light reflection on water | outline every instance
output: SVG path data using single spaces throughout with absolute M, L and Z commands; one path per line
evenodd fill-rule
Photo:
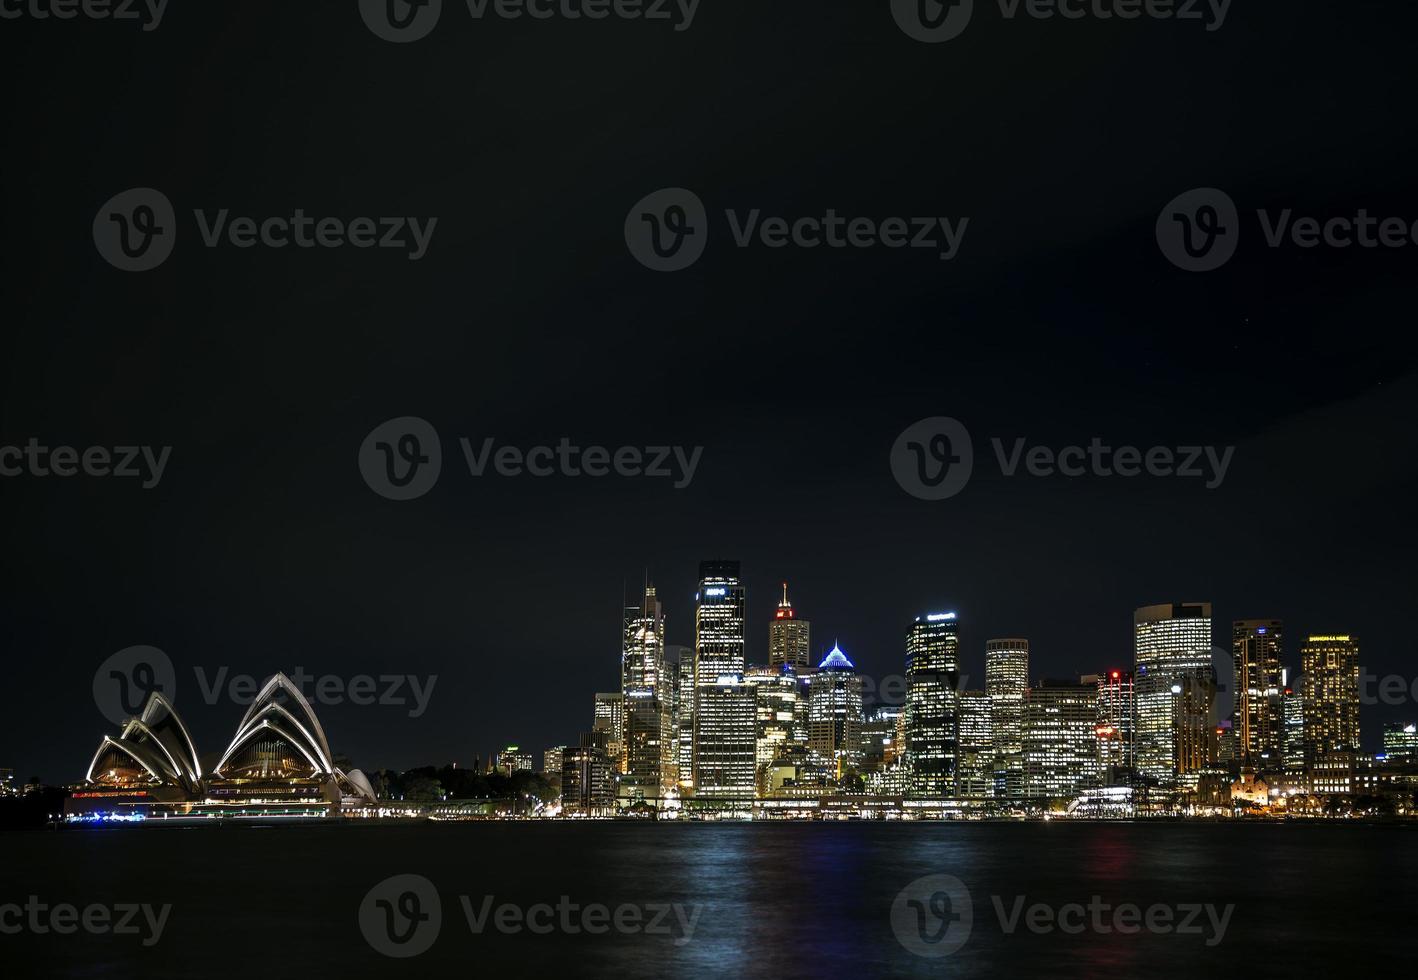
M 322 975 L 412 977 L 437 972 L 638 976 L 1185 976 L 1193 978 L 1261 959 L 1264 973 L 1305 975 L 1333 964 L 1404 970 L 1409 913 L 1418 898 L 1418 827 L 1083 824 L 1056 822 L 1045 824 L 470 824 L 423 826 L 282 827 L 262 834 L 231 827 L 190 832 L 129 828 L 11 836 L 1 902 L 36 892 L 56 902 L 172 902 L 169 933 L 151 950 L 109 936 L 5 937 L 4 949 L 45 961 L 57 976 L 191 976 L 195 962 L 206 976 L 289 977 L 318 962 Z M 528 906 L 538 903 L 676 903 L 701 907 L 692 940 L 678 946 L 669 936 L 471 933 L 458 896 Z M 1223 942 L 1209 949 L 1201 936 L 1003 932 L 994 905 L 1088 903 L 1094 895 L 1111 904 L 1236 903 Z M 423 874 L 439 889 L 444 920 L 433 948 L 413 960 L 387 960 L 364 943 L 357 908 L 370 887 L 393 874 Z M 897 940 L 890 917 L 893 900 L 906 884 L 931 873 L 954 875 L 970 890 L 975 921 L 966 945 L 945 959 L 913 956 Z

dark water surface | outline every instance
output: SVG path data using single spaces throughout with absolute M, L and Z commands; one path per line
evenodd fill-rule
M 556 823 L 101 829 L 5 834 L 1 903 L 144 903 L 173 906 L 160 940 L 146 949 L 139 934 L 0 934 L 5 976 L 118 977 L 410 977 L 427 975 L 704 976 L 1203 977 L 1209 975 L 1411 974 L 1418 959 L 1418 827 L 1349 825 L 1049 824 L 923 824 L 661 825 Z M 458 897 L 480 914 L 488 894 L 496 905 L 680 904 L 686 916 L 699 909 L 691 939 L 674 914 L 665 915 L 666 936 L 635 933 L 499 932 L 492 921 L 475 935 Z M 1235 905 L 1222 936 L 1202 912 L 1193 921 L 1203 934 L 1099 932 L 1085 913 L 1082 933 L 1004 931 L 995 900 L 1009 913 L 1020 897 L 1053 910 L 1095 902 L 1117 905 Z M 428 950 L 408 959 L 389 958 L 372 948 L 361 925 L 360 906 L 372 888 L 394 875 L 423 875 L 437 889 L 442 917 Z M 916 878 L 951 874 L 969 890 L 973 924 L 958 951 L 932 960 L 909 952 L 897 936 L 963 938 L 958 906 L 933 904 L 934 889 L 909 893 L 921 907 L 899 906 L 893 930 L 893 901 Z

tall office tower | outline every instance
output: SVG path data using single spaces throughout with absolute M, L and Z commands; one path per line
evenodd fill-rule
M 958 724 L 959 643 L 956 613 L 947 612 L 917 616 L 908 633 L 906 674 L 907 686 L 906 724 L 911 796 L 922 799 L 946 799 L 954 794 L 956 779 Z
M 1283 726 L 1282 747 L 1283 766 L 1285 773 L 1298 774 L 1305 770 L 1305 750 L 1303 697 L 1299 691 L 1287 684 L 1282 689 L 1281 697 Z
M 750 668 L 745 674 L 745 683 L 756 688 L 756 738 L 755 763 L 756 781 L 760 795 L 767 792 L 769 766 L 787 745 L 804 744 L 795 739 L 799 688 L 798 679 L 791 663 L 775 666 Z
M 623 620 L 622 653 L 622 691 L 634 688 L 649 688 L 659 694 L 665 666 L 665 623 L 662 605 L 658 599 L 654 585 L 646 585 L 641 603 L 625 608 Z
M 668 729 L 670 716 L 652 687 L 629 688 L 624 694 L 625 774 L 622 785 L 627 795 L 650 801 L 662 801 L 671 795 L 676 785 L 677 769 L 677 745 Z
M 628 778 L 625 788 L 634 796 L 648 800 L 664 800 L 675 786 L 678 766 L 678 745 L 675 737 L 674 690 L 666 686 L 665 622 L 662 608 L 653 585 L 647 584 L 640 605 L 626 607 L 622 633 L 622 689 L 625 725 L 625 772 Z
M 1202 770 L 1217 763 L 1219 751 L 1215 707 L 1217 690 L 1216 681 L 1209 670 L 1202 670 L 1194 672 L 1184 672 L 1177 676 L 1171 689 L 1174 742 L 1173 756 L 1175 763 L 1178 784 L 1189 789 L 1195 788 L 1197 775 Z
M 862 759 L 863 683 L 854 665 L 837 644 L 818 665 L 816 673 L 809 677 L 808 742 L 809 748 L 832 766 L 836 778 L 840 779 L 849 771 L 860 771 Z
M 614 794 L 610 761 L 607 751 L 606 731 L 594 730 L 581 735 L 577 747 L 567 749 L 563 756 L 561 787 L 562 812 L 567 815 L 592 816 L 610 815 L 614 808 Z
M 1393 763 L 1418 761 L 1418 725 L 1411 723 L 1390 723 L 1384 723 L 1382 737 L 1384 754 L 1387 761 Z
M 624 729 L 624 698 L 622 692 L 597 692 L 595 696 L 595 710 L 592 730 L 605 732 L 607 742 L 605 749 L 614 773 L 621 773 L 625 771 L 626 763 Z
M 1132 784 L 1135 765 L 1136 703 L 1133 672 L 1113 669 L 1100 674 L 1081 677 L 1079 682 L 1096 684 L 1098 699 L 1096 727 L 1100 786 L 1124 786 Z
M 769 665 L 775 667 L 790 663 L 795 669 L 810 666 L 810 621 L 798 617 L 787 596 L 787 583 L 783 582 L 783 598 L 778 605 L 769 628 Z
M 555 793 L 559 796 L 562 776 L 563 762 L 567 747 L 563 745 L 549 748 L 544 751 L 542 774 Z
M 956 796 L 967 799 L 979 799 L 992 798 L 995 794 L 995 759 L 992 723 L 992 705 L 989 695 L 983 691 L 962 691 L 959 695 L 959 759 Z
M 1033 799 L 1070 798 L 1098 784 L 1098 761 L 1095 729 L 1098 710 L 1098 685 L 1045 679 L 1030 688 L 1025 698 L 1023 719 L 1024 796 Z
M 700 684 L 696 691 L 694 790 L 696 797 L 752 801 L 756 790 L 755 768 L 757 745 L 757 712 L 755 687 L 744 682 L 743 674 L 720 674 L 715 684 Z
M 879 771 L 895 764 L 902 752 L 900 736 L 903 708 L 898 705 L 879 705 L 864 711 L 863 738 L 863 771 Z
M 1357 638 L 1350 635 L 1310 635 L 1301 646 L 1304 710 L 1305 756 L 1307 764 L 1313 764 L 1319 756 L 1332 751 L 1357 751 L 1359 747 L 1359 654 Z
M 677 770 L 678 783 L 681 790 L 691 790 L 693 785 L 693 723 L 695 696 L 694 650 L 691 646 L 671 645 L 666 648 L 667 672 L 673 680 L 674 724 L 678 743 Z
M 730 689 L 741 690 L 745 663 L 745 592 L 740 576 L 739 561 L 701 561 L 699 586 L 696 594 L 695 695 L 693 730 L 693 778 L 696 793 L 706 789 L 719 796 L 740 785 L 734 755 L 742 745 L 749 745 L 749 796 L 753 788 L 752 759 L 756 733 L 754 711 L 745 716 L 736 708 L 730 708 Z M 711 700 L 715 706 L 712 716 L 702 716 Z M 747 688 L 750 701 L 753 689 Z
M 1283 726 L 1281 711 L 1281 651 L 1283 632 L 1283 621 L 1270 619 L 1234 620 L 1232 647 L 1235 672 L 1234 716 L 1232 722 L 1239 760 L 1244 767 L 1255 769 L 1275 768 L 1281 762 Z
M 1164 786 L 1176 786 L 1178 773 L 1176 753 L 1178 720 L 1173 713 L 1177 705 L 1172 688 L 1185 676 L 1214 675 L 1211 659 L 1212 628 L 1210 603 L 1171 603 L 1140 607 L 1134 613 L 1135 669 L 1137 713 L 1136 763 L 1140 774 Z
M 1029 665 L 1029 643 L 1025 638 L 987 640 L 986 646 L 985 690 L 991 705 L 991 723 L 995 760 L 995 796 L 1011 798 L 1023 797 L 1022 721 L 1024 700 L 1028 687 Z

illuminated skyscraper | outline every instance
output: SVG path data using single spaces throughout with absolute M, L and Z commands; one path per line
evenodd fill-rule
M 744 685 L 745 653 L 745 594 L 738 561 L 701 561 L 699 586 L 696 594 L 695 699 L 693 726 L 693 781 L 696 794 L 718 796 L 753 795 L 757 728 L 753 686 Z
M 1054 799 L 1071 798 L 1097 785 L 1098 765 L 1096 733 L 1098 706 L 1097 684 L 1050 680 L 1042 680 L 1030 688 L 1026 696 L 1023 716 L 1024 796 L 1033 799 Z
M 1303 698 L 1302 693 L 1287 684 L 1283 689 L 1281 698 L 1283 725 L 1282 748 L 1283 766 L 1285 773 L 1294 775 L 1303 772 L 1305 768 L 1305 748 Z
M 1235 671 L 1234 729 L 1240 763 L 1247 768 L 1264 769 L 1278 766 L 1281 762 L 1283 734 L 1281 665 L 1283 625 L 1279 620 L 1253 619 L 1234 621 L 1232 646 Z
M 1382 737 L 1384 754 L 1388 762 L 1409 762 L 1418 761 L 1418 725 L 1411 723 L 1384 723 Z
M 1099 762 L 1100 786 L 1131 786 L 1135 767 L 1136 699 L 1133 673 L 1128 671 L 1113 669 L 1100 674 L 1081 677 L 1080 682 L 1097 684 L 1098 710 L 1096 731 Z
M 625 757 L 620 795 L 650 801 L 663 801 L 675 787 L 678 768 L 678 751 L 674 711 L 674 689 L 666 685 L 665 625 L 663 611 L 654 586 L 647 584 L 640 604 L 625 608 L 622 635 L 622 693 Z
M 988 640 L 986 646 L 985 690 L 991 705 L 991 731 L 994 744 L 995 796 L 1017 798 L 1023 796 L 1023 757 L 1022 730 L 1024 698 L 1028 689 L 1029 665 L 1029 641 L 1021 638 Z
M 1178 771 L 1177 747 L 1179 718 L 1174 712 L 1181 705 L 1172 689 L 1181 685 L 1183 677 L 1207 676 L 1212 678 L 1211 691 L 1215 689 L 1214 669 L 1211 660 L 1212 634 L 1211 607 L 1209 603 L 1170 603 L 1141 607 L 1134 613 L 1135 677 L 1137 708 L 1136 762 L 1141 774 L 1164 786 L 1176 786 Z M 1188 685 L 1189 698 L 1202 690 Z
M 624 728 L 624 695 L 620 692 L 597 692 L 595 696 L 595 709 L 592 730 L 605 733 L 606 739 L 605 751 L 609 760 L 613 773 L 622 773 L 626 767 Z
M 769 646 L 769 666 L 779 667 L 786 663 L 797 669 L 810 666 L 810 622 L 798 617 L 787 596 L 787 583 L 783 582 L 783 597 L 778 605 L 770 625 Z
M 1310 635 L 1301 646 L 1305 751 L 1306 762 L 1311 765 L 1325 753 L 1337 751 L 1357 751 L 1359 747 L 1359 654 L 1357 638 L 1350 635 Z
M 693 715 L 695 698 L 694 669 L 694 651 L 691 647 L 680 645 L 667 645 L 666 653 L 667 686 L 672 686 L 673 694 L 674 726 L 678 746 L 677 765 L 678 785 L 683 789 L 692 788 L 693 756 Z
M 622 634 L 622 691 L 634 688 L 648 688 L 659 692 L 665 657 L 665 624 L 662 605 L 658 599 L 654 585 L 646 585 L 641 603 L 625 607 Z
M 989 695 L 982 691 L 961 691 L 959 695 L 958 752 L 957 783 L 956 796 L 967 799 L 992 798 L 995 794 L 995 754 L 992 730 L 992 705 Z
M 563 762 L 567 747 L 563 745 L 549 748 L 544 751 L 542 775 L 559 795 L 563 768 Z
M 908 633 L 906 677 L 907 681 L 906 729 L 911 795 L 921 799 L 946 799 L 955 792 L 958 749 L 958 720 L 959 644 L 956 615 L 953 611 L 917 616 Z
M 833 766 L 835 777 L 840 779 L 849 771 L 860 771 L 862 759 L 863 685 L 854 665 L 839 646 L 835 645 L 809 679 L 808 734 L 808 747 Z
M 504 775 L 509 776 L 518 771 L 532 772 L 535 766 L 531 752 L 525 752 L 517 745 L 508 745 L 496 753 L 495 769 Z
M 567 749 L 563 756 L 561 786 L 562 812 L 567 815 L 584 816 L 606 816 L 614 810 L 614 795 L 610 760 L 607 753 L 606 731 L 595 730 L 581 735 L 577 747 Z
M 745 682 L 756 689 L 756 713 L 757 725 L 755 758 L 756 780 L 760 795 L 767 792 L 769 767 L 784 748 L 791 744 L 804 744 L 797 737 L 799 681 L 791 664 L 786 665 L 752 668 L 745 673 Z
M 698 686 L 695 720 L 695 758 L 694 785 L 696 798 L 731 799 L 751 804 L 756 792 L 757 713 L 756 687 L 744 682 L 743 674 L 721 674 L 715 684 Z

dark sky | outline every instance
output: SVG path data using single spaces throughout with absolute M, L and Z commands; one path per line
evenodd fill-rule
M 475 21 L 450 0 L 436 31 L 407 46 L 378 40 L 350 4 L 174 4 L 156 32 L 112 22 L 5 21 L 0 30 L 6 99 L 0 445 L 173 446 L 159 487 L 101 478 L 0 478 L 6 574 L 0 620 L 9 696 L 0 728 L 0 767 L 76 780 L 108 725 L 90 693 L 96 667 L 116 649 L 150 643 L 178 665 L 178 704 L 204 751 L 218 751 L 244 709 L 202 702 L 193 672 L 438 675 L 426 714 L 395 706 L 320 706 L 333 746 L 363 768 L 461 761 L 511 740 L 541 750 L 590 726 L 593 692 L 616 688 L 622 583 L 659 582 L 676 643 L 692 643 L 692 592 L 700 558 L 740 558 L 749 585 L 749 659 L 766 661 L 767 619 L 785 577 L 820 649 L 835 638 L 875 678 L 903 671 L 905 626 L 918 611 L 958 609 L 967 671 L 979 682 L 987 637 L 1027 635 L 1037 677 L 1130 663 L 1132 608 L 1167 600 L 1213 601 L 1221 644 L 1234 617 L 1283 617 L 1293 666 L 1301 631 L 1356 632 L 1366 670 L 1413 679 L 1415 351 L 1412 290 L 1418 250 L 1265 249 L 1253 212 L 1416 217 L 1411 7 L 1377 0 L 1234 5 L 1219 32 L 1179 22 L 1009 21 L 983 0 L 963 37 L 921 45 L 897 30 L 887 3 L 705 2 L 688 32 L 659 23 Z M 438 217 L 428 256 L 415 263 L 387 251 L 201 248 L 190 212 Z M 705 446 L 690 488 L 645 479 L 473 479 L 459 462 L 458 436 L 524 447 L 545 443 Z M 787 216 L 970 216 L 962 252 L 732 248 L 723 215 L 727 208 Z M 988 439 L 1061 447 L 1099 437 L 1111 444 L 1237 446 L 1227 480 L 1000 477 Z M 1247 221 L 1235 260 L 1211 274 L 1182 273 L 1158 252 L 1153 223 L 1169 199 L 1205 185 L 1226 189 Z M 101 260 L 89 229 L 106 199 L 135 185 L 162 189 L 184 223 L 173 258 L 153 272 L 124 274 Z M 651 191 L 677 185 L 697 191 L 713 222 L 704 259 L 678 274 L 637 265 L 621 237 L 629 207 Z M 887 454 L 907 424 L 937 414 L 961 419 L 975 437 L 975 478 L 952 500 L 921 502 L 895 484 Z M 371 492 L 355 464 L 361 440 L 383 420 L 424 417 L 443 437 L 445 473 L 426 497 L 395 503 Z M 1371 745 L 1383 720 L 1418 718 L 1412 702 L 1362 714 Z

